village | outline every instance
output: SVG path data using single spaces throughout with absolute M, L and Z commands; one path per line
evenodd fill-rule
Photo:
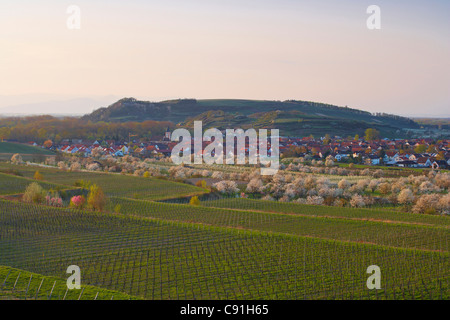
M 332 157 L 333 161 L 340 163 L 349 163 L 373 166 L 390 166 L 416 168 L 448 169 L 450 165 L 450 140 L 446 139 L 437 141 L 431 138 L 417 139 L 391 139 L 387 138 L 367 141 L 363 138 L 356 136 L 352 138 L 333 137 L 327 136 L 319 138 L 309 137 L 279 137 L 279 149 L 281 158 L 302 157 L 308 155 L 314 159 L 318 160 Z M 148 141 L 140 141 L 136 136 L 131 134 L 128 141 L 103 140 L 89 141 L 78 139 L 64 139 L 58 145 L 49 140 L 43 143 L 41 147 L 57 152 L 85 157 L 108 155 L 115 157 L 122 157 L 128 154 L 142 159 L 152 158 L 170 157 L 172 150 L 179 142 L 171 141 L 171 132 L 168 128 L 163 136 L 155 136 Z M 211 142 L 203 141 L 203 150 Z M 268 154 L 272 153 L 269 139 L 268 144 Z M 245 154 L 249 153 L 248 144 L 245 148 Z M 28 144 L 40 146 L 32 141 Z M 226 149 L 226 143 L 224 138 L 223 148 Z M 192 151 L 194 144 L 194 138 L 192 138 Z

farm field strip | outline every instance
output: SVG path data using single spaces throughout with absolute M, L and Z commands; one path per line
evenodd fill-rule
M 220 208 L 239 209 L 251 211 L 258 211 L 278 213 L 300 214 L 304 215 L 336 217 L 361 219 L 376 220 L 392 222 L 401 222 L 415 224 L 433 225 L 435 226 L 450 227 L 450 217 L 440 216 L 397 212 L 390 210 L 359 208 L 345 208 L 333 206 L 318 206 L 302 204 L 288 203 L 276 201 L 257 200 L 241 198 L 227 198 L 229 199 L 210 200 L 202 201 L 202 206 Z
M 54 155 L 54 153 L 53 152 L 46 149 L 40 147 L 32 146 L 25 144 L 16 143 L 4 142 L 0 142 L 0 154 L 9 154 L 10 156 L 16 153 L 24 154 L 29 155 Z
M 92 285 L 150 299 L 352 299 L 376 299 L 401 298 L 449 299 L 449 254 L 419 250 L 390 248 L 381 246 L 316 239 L 287 235 L 273 234 L 262 231 L 250 231 L 147 219 L 102 213 L 76 211 L 0 201 L 0 265 L 7 265 L 48 276 L 66 278 L 65 269 L 72 264 L 80 265 L 82 272 L 82 284 Z M 377 296 L 366 289 L 367 267 L 374 264 L 379 265 L 383 271 L 383 290 L 377 291 Z M 20 206 L 27 207 L 19 212 Z
M 42 181 L 38 181 L 28 178 L 11 175 L 0 173 L 0 195 L 10 195 L 14 194 L 23 193 L 28 185 L 32 183 L 32 182 L 36 182 L 40 185 L 45 189 L 54 189 L 59 186 L 61 189 L 66 189 L 69 187 Z
M 387 223 L 362 220 L 361 221 L 310 216 L 302 216 L 286 214 L 281 214 L 212 208 L 199 206 L 172 204 L 120 198 L 110 198 L 110 205 L 112 209 L 119 203 L 121 207 L 121 212 L 138 216 L 193 223 L 199 223 L 223 227 L 240 228 L 263 231 L 283 233 L 301 236 L 306 236 L 356 242 L 365 242 L 394 247 L 423 249 L 424 250 L 449 251 L 449 241 L 450 229 L 438 227 Z
M 202 164 L 192 164 L 185 167 L 196 169 L 198 170 L 219 171 L 226 173 L 252 173 L 255 169 L 254 167 L 244 166 L 240 166 L 238 165 L 234 166 L 214 164 L 210 165 Z M 341 179 L 345 179 L 353 183 L 363 179 L 372 179 L 372 176 L 348 175 L 336 175 L 323 173 L 303 172 L 286 170 L 283 172 L 291 174 L 294 176 L 301 175 L 311 175 L 319 177 L 324 177 L 328 178 L 331 182 L 337 184 Z M 153 162 L 152 166 L 158 167 L 161 169 L 166 169 L 177 166 L 171 163 L 161 162 Z
M 117 174 L 89 172 L 64 172 L 55 168 L 53 169 L 29 166 L 19 166 L 0 163 L 0 168 L 17 170 L 25 177 L 32 178 L 37 170 L 42 174 L 45 182 L 64 185 L 73 187 L 74 183 L 79 180 L 89 181 L 100 186 L 107 195 L 112 196 L 118 196 L 151 200 L 156 200 L 201 194 L 205 193 L 205 190 L 191 185 L 154 178 L 146 178 Z M 26 185 L 21 191 L 25 189 Z

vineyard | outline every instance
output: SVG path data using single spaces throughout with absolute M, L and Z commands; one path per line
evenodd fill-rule
M 14 177 L 2 175 L 0 183 L 0 193 L 2 188 L 9 188 L 8 193 L 21 193 L 30 181 L 23 178 L 32 179 L 37 170 L 43 175 L 47 186 L 63 185 L 72 188 L 77 181 L 82 180 L 89 181 L 98 185 L 103 188 L 104 192 L 111 196 L 127 197 L 131 198 L 153 200 L 159 200 L 167 198 L 173 198 L 204 193 L 203 189 L 190 185 L 158 179 L 137 177 L 117 174 L 111 174 L 88 172 L 64 172 L 55 168 L 46 168 L 27 166 L 11 166 L 6 164 L 0 163 L 0 169 L 10 169 L 14 167 L 20 168 L 20 174 L 24 177 Z M 10 180 L 13 179 L 14 189 L 6 187 L 11 184 L 7 181 L 3 181 L 3 177 Z
M 48 300 L 123 300 L 136 299 L 134 297 L 118 292 L 91 286 L 82 286 L 80 290 L 76 291 L 67 289 L 66 281 L 55 277 L 45 277 L 41 275 L 18 269 L 2 266 L 0 266 L 0 279 L 2 279 L 0 286 L 0 300 L 20 300 L 18 299 Z
M 9 195 L 13 194 L 22 193 L 25 189 L 30 183 L 30 179 L 0 173 L 0 195 Z M 38 182 L 41 186 L 46 189 L 57 188 L 57 184 L 39 181 Z M 66 186 L 59 186 L 59 187 L 63 189 L 68 187 Z
M 124 199 L 111 199 L 111 204 L 120 204 L 124 213 L 165 220 L 204 224 L 224 227 L 272 232 L 302 236 L 358 242 L 374 243 L 393 247 L 445 251 L 449 251 L 448 243 L 449 227 L 445 227 L 400 223 L 369 221 L 362 219 L 356 220 L 344 219 L 307 215 L 303 216 L 290 214 L 255 212 L 250 211 L 200 207 L 193 206 L 139 201 Z M 321 207 L 313 206 L 313 210 Z
M 309 216 L 317 216 L 377 221 L 393 221 L 401 223 L 418 224 L 450 227 L 450 219 L 444 216 L 424 215 L 416 215 L 379 209 L 352 208 L 332 207 L 317 206 L 291 203 L 287 203 L 272 201 L 257 200 L 241 198 L 230 198 L 202 202 L 202 206 L 224 208 L 248 210 L 268 212 L 279 213 L 308 215 Z
M 32 180 L 37 168 L 30 166 L 16 166 L 15 175 L 10 172 L 12 165 L 0 164 L 0 195 L 9 195 L 0 201 L 0 299 L 87 299 L 91 300 L 130 299 L 402 299 L 450 299 L 449 220 L 446 216 L 403 213 L 379 209 L 329 207 L 229 197 L 212 200 L 202 200 L 199 205 L 164 202 L 160 200 L 204 194 L 207 190 L 190 185 L 162 179 L 103 173 L 62 171 L 55 168 L 38 168 L 44 179 L 38 182 L 44 189 L 74 189 L 77 181 L 89 181 L 102 187 L 109 199 L 103 212 L 25 203 L 8 197 L 22 193 Z M 81 270 L 82 290 L 67 290 L 66 283 L 68 265 L 78 265 Z M 380 266 L 382 274 L 382 289 L 368 290 L 366 269 L 372 265 Z

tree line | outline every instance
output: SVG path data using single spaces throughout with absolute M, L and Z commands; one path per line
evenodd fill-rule
M 129 139 L 130 135 L 135 135 L 141 140 L 148 140 L 155 136 L 163 136 L 165 131 L 168 127 L 172 130 L 175 126 L 172 122 L 164 121 L 151 121 L 137 122 L 133 121 L 120 123 L 116 122 L 95 122 L 87 121 L 74 117 L 59 118 L 47 115 L 42 116 L 14 117 L 0 118 L 0 140 L 14 140 L 20 142 L 26 142 L 33 141 L 38 143 L 42 143 L 47 140 L 51 140 L 56 143 L 58 143 L 65 139 L 102 140 L 108 140 L 125 141 Z

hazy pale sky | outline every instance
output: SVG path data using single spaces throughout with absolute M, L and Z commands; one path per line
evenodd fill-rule
M 33 94 L 58 97 L 126 96 L 149 100 L 160 100 L 170 98 L 233 98 L 279 100 L 294 99 L 316 101 L 368 110 L 406 115 L 450 116 L 450 1 L 362 0 L 153 0 L 139 1 L 97 0 L 93 1 L 33 0 L 1 0 L 0 5 L 0 98 Z M 368 18 L 367 7 L 374 4 L 381 8 L 381 30 L 368 30 L 366 23 Z M 70 4 L 81 9 L 80 30 L 68 30 L 66 22 L 70 15 L 66 11 Z

